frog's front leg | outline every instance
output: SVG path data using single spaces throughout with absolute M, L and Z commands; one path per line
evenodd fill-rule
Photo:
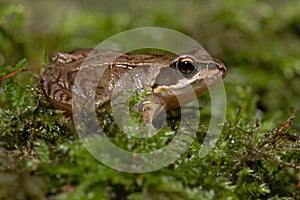
M 166 119 L 167 114 L 166 113 L 164 102 L 161 99 L 157 98 L 154 97 L 154 98 L 148 100 L 143 103 L 143 107 L 142 112 L 143 120 L 146 122 L 150 129 L 152 129 L 152 132 L 162 127 Z

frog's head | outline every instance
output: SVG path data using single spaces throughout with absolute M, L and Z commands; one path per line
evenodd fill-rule
M 154 94 L 164 100 L 166 105 L 166 109 L 169 110 L 180 106 L 177 99 L 180 95 L 184 102 L 188 102 L 192 100 L 194 95 L 189 95 L 191 86 L 197 96 L 199 95 L 209 87 L 214 85 L 218 83 L 225 77 L 226 73 L 226 68 L 224 64 L 220 61 L 216 59 L 211 57 L 205 50 L 201 49 L 195 49 L 191 51 L 180 55 L 173 59 L 169 64 L 169 65 L 161 68 L 159 74 L 157 75 L 153 89 Z

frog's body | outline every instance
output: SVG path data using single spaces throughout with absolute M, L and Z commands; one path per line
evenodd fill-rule
M 102 104 L 110 100 L 114 89 L 118 88 L 121 89 L 120 84 L 123 85 L 128 81 L 136 81 L 137 91 L 147 91 L 153 94 L 147 100 L 150 104 L 145 103 L 142 111 L 145 120 L 151 122 L 157 113 L 163 108 L 169 110 L 179 107 L 178 96 L 183 97 L 185 103 L 191 101 L 194 96 L 190 97 L 186 92 L 191 85 L 196 95 L 200 95 L 208 86 L 213 85 L 221 81 L 225 77 L 226 69 L 224 65 L 219 61 L 213 58 L 203 49 L 195 49 L 183 54 L 179 55 L 172 54 L 164 55 L 136 54 L 130 53 L 125 54 L 118 52 L 106 50 L 96 50 L 84 49 L 68 53 L 66 52 L 58 52 L 51 57 L 54 63 L 45 68 L 44 74 L 42 75 L 43 89 L 45 94 L 54 108 L 63 110 L 68 114 L 72 114 L 72 93 L 75 79 L 80 69 L 86 69 L 92 67 L 105 69 L 99 81 L 98 74 L 91 74 L 83 79 L 82 84 L 86 81 L 98 81 L 98 83 L 95 94 L 95 102 L 97 106 Z M 128 72 L 139 73 L 128 76 Z M 127 79 L 121 78 L 127 74 Z M 82 93 L 86 93 L 83 86 Z M 84 94 L 82 98 L 87 98 Z

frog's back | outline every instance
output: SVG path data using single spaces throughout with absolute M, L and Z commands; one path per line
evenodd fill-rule
M 57 52 L 50 58 L 54 63 L 46 67 L 41 78 L 44 92 L 46 96 L 54 108 L 64 110 L 68 114 L 72 114 L 72 93 L 75 80 L 79 70 L 82 69 L 94 67 L 99 68 L 104 68 L 105 70 L 102 76 L 98 77 L 97 73 L 91 73 L 81 80 L 83 85 L 89 81 L 99 81 L 96 90 L 96 104 L 100 105 L 109 100 L 115 85 L 122 76 L 128 71 L 132 70 L 133 68 L 143 66 L 143 67 L 152 66 L 159 67 L 168 66 L 171 60 L 175 58 L 175 55 L 163 55 L 141 54 L 127 53 L 125 54 L 118 52 L 107 50 L 96 50 L 84 49 L 71 52 Z M 87 91 L 82 91 L 83 95 Z M 82 87 L 83 90 L 86 87 Z

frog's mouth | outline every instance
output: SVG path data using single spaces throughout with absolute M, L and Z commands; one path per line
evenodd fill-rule
M 153 89 L 153 94 L 161 99 L 165 102 L 165 106 L 168 111 L 172 109 L 180 106 L 183 102 L 184 104 L 190 102 L 210 87 L 215 85 L 219 83 L 226 76 L 223 72 L 217 69 L 215 70 L 207 71 L 203 73 L 199 73 L 199 74 L 189 79 L 185 78 L 179 79 L 176 83 L 172 85 L 154 84 Z
M 159 84 L 155 83 L 153 87 L 153 93 L 156 94 L 167 95 L 171 95 L 171 93 L 181 95 L 179 94 L 184 94 L 187 89 L 188 91 L 188 88 L 194 88 L 192 89 L 196 91 L 195 92 L 204 90 L 211 86 L 218 84 L 225 76 L 226 75 L 222 72 L 218 70 L 214 70 L 214 72 L 206 73 L 202 73 L 190 79 L 184 78 L 180 79 L 175 83 L 177 84 L 169 85 Z

